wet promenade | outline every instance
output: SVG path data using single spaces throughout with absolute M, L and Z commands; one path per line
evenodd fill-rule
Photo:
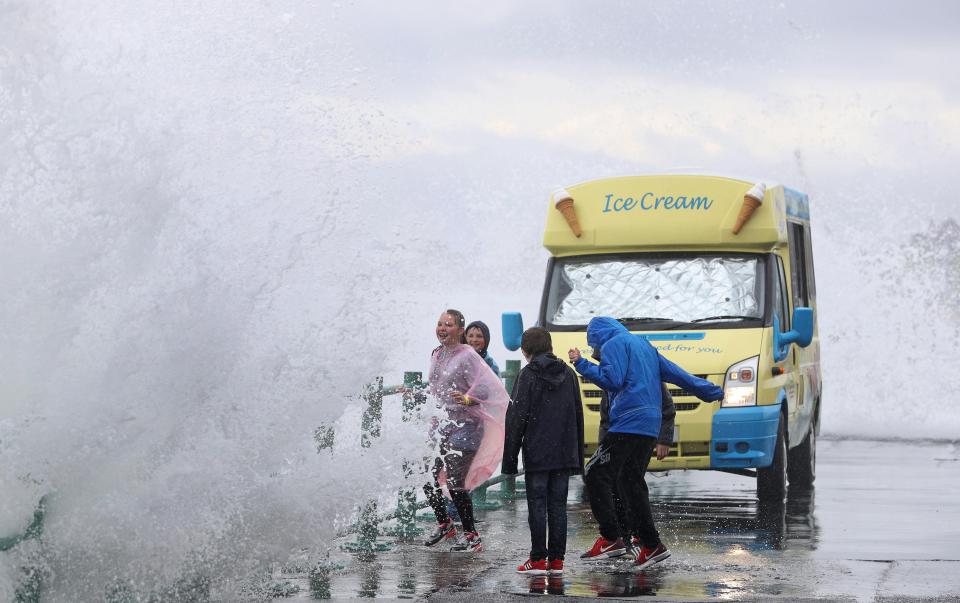
M 763 506 L 756 502 L 753 479 L 714 472 L 675 472 L 650 478 L 657 520 L 663 539 L 673 554 L 665 563 L 635 574 L 627 562 L 583 562 L 577 558 L 596 538 L 596 529 L 578 477 L 570 482 L 567 572 L 561 578 L 525 577 L 512 571 L 528 554 L 525 500 L 504 501 L 498 510 L 479 512 L 486 551 L 472 556 L 401 544 L 366 561 L 341 552 L 333 559 L 339 566 L 325 582 L 312 584 L 305 573 L 288 572 L 277 577 L 299 591 L 281 601 L 326 599 L 345 600 L 364 598 L 423 599 L 434 601 L 496 601 L 527 600 L 531 596 L 636 598 L 648 600 L 960 600 L 960 443 L 852 441 L 821 440 L 818 444 L 818 475 L 814 491 L 793 492 L 784 505 Z

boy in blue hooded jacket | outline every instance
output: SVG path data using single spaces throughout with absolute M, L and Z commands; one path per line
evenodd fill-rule
M 667 558 L 670 554 L 659 538 L 651 517 L 641 518 L 637 515 L 650 507 L 648 501 L 628 501 L 621 495 L 629 491 L 625 480 L 642 480 L 658 437 L 661 423 L 661 382 L 667 382 L 681 387 L 707 402 L 723 399 L 723 389 L 703 379 L 691 375 L 661 355 L 645 338 L 631 334 L 620 322 L 610 317 L 593 317 L 587 326 L 587 343 L 595 350 L 600 349 L 600 364 L 596 365 L 581 356 L 580 351 L 574 348 L 569 351 L 570 361 L 583 377 L 608 392 L 610 397 L 609 429 L 585 467 L 584 478 L 588 490 L 592 511 L 599 525 L 600 535 L 590 550 L 581 556 L 586 559 L 613 557 L 625 554 L 629 547 L 620 531 L 615 502 L 617 495 L 627 505 L 636 526 L 648 521 L 651 529 L 646 531 L 635 564 L 641 569 Z

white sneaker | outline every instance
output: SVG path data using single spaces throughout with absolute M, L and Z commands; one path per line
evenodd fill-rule
M 453 552 L 482 552 L 483 548 L 482 541 L 478 532 L 464 532 L 457 540 L 450 550 Z

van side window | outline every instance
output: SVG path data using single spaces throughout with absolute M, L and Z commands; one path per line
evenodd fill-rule
M 804 257 L 806 272 L 806 276 L 808 304 L 816 301 L 816 291 L 814 265 L 813 258 L 811 232 L 809 226 L 803 227 L 804 235 Z
M 791 273 L 790 277 L 791 283 L 793 307 L 809 307 L 809 298 L 807 284 L 809 280 L 807 274 L 807 260 L 809 256 L 806 252 L 805 237 L 804 233 L 805 229 L 803 225 L 788 221 L 788 237 L 791 266 Z
M 789 311 L 787 300 L 787 293 L 785 273 L 782 260 L 779 256 L 775 255 L 777 275 L 775 282 L 773 283 L 774 295 L 774 300 L 773 311 L 779 318 L 779 322 L 781 331 L 787 331 L 790 327 L 788 320 Z

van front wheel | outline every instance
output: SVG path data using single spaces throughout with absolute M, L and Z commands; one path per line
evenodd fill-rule
M 815 471 L 816 457 L 816 424 L 811 423 L 808 433 L 800 445 L 790 451 L 789 456 L 789 478 L 790 486 L 808 489 L 813 486 L 816 475 Z
M 774 450 L 773 461 L 769 467 L 757 469 L 757 495 L 760 500 L 769 502 L 776 501 L 781 501 L 786 497 L 788 478 L 788 459 L 784 417 L 781 415 L 778 427 L 777 438 Z

